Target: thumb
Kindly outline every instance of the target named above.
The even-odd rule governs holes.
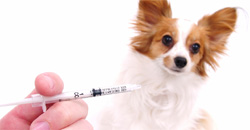
[[[24,129],[29,128],[29,126],[33,121],[35,119],[40,115],[43,113],[42,108],[40,107],[32,107],[32,104],[23,104],[25,105],[20,105],[16,107],[12,110],[4,117],[2,118],[0,123],[0,127],[9,128],[7,129],[15,128]],[[45,73],[38,75],[35,81],[35,85],[36,89],[35,89],[26,97],[31,97],[32,94],[34,94],[38,93],[42,95],[48,96],[52,96],[61,93],[63,89],[63,82],[60,77],[56,74],[51,72],[46,72],[48,73]],[[8,125],[13,123],[14,120],[15,122],[14,126]]]

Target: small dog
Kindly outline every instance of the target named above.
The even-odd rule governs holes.
[[[237,10],[234,8],[225,8],[218,11],[211,15],[207,15],[200,19],[197,25],[189,20],[172,18],[172,14],[170,4],[164,0],[140,0],[139,5],[139,9],[134,28],[138,31],[138,35],[132,38],[130,53],[125,61],[117,82],[119,84],[138,84],[142,85],[142,89],[129,93],[117,95],[113,107],[106,110],[100,121],[100,129],[109,130],[209,130],[213,129],[213,122],[207,113],[197,107],[196,102],[199,91],[202,84],[207,77],[206,69],[206,65],[210,66],[214,69],[218,66],[216,59],[219,55],[224,53],[226,43],[228,38],[233,31],[236,23],[237,15]]]

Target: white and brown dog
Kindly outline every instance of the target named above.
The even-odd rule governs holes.
[[[209,116],[205,111],[199,109],[196,104],[198,94],[201,86],[207,76],[206,69],[206,64],[210,66],[214,69],[218,66],[216,59],[218,55],[224,53],[226,41],[234,29],[237,17],[237,13],[235,8],[225,8],[216,12],[211,15],[207,15],[200,19],[197,25],[189,20],[172,18],[172,14],[170,4],[164,0],[140,0],[139,5],[139,9],[135,25],[136,32],[138,30],[138,35],[132,38],[130,53],[125,61],[118,80],[117,84],[138,84],[143,85],[141,89],[134,92],[118,95],[115,99],[114,107],[105,111],[100,123],[99,129],[110,130],[209,130],[213,129],[212,121]]]

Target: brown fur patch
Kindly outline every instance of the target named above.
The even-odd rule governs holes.
[[[192,70],[192,71],[201,75],[204,75],[205,71],[201,69],[200,70],[199,62],[200,64],[202,57],[203,59],[205,48],[205,44],[207,40],[207,38],[203,30],[197,26],[194,26],[190,32],[190,33],[187,38],[186,41],[186,46],[189,51],[190,51],[190,57],[193,63],[195,64]],[[200,45],[200,49],[198,53],[197,54],[193,54],[191,51],[191,46],[196,43],[198,43]]]
[[[172,60],[174,60],[170,57],[168,56],[164,58],[164,65],[169,68],[171,68],[173,66],[172,62],[173,64]]]
[[[141,53],[147,53],[148,51],[156,31],[155,25],[156,25],[164,18],[170,18],[172,17],[172,13],[170,5],[164,0],[140,0],[139,7],[139,9],[135,25],[135,30],[138,31],[138,35],[132,38],[132,41],[131,46],[136,50]]]
[[[145,54],[151,58],[153,59],[169,51],[174,45],[174,44],[178,42],[178,31],[176,27],[176,19],[163,18],[161,22],[160,23],[156,25],[155,30],[157,30],[154,36],[150,46],[148,47],[149,49]],[[162,41],[163,36],[166,36],[164,35],[168,35],[172,37],[174,42],[173,41],[173,45],[168,47],[163,44]]]

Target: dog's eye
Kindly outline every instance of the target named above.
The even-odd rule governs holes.
[[[162,38],[162,42],[165,46],[169,47],[172,46],[173,42],[173,38],[171,36],[167,35],[166,35]]]
[[[198,53],[200,49],[200,45],[197,43],[195,43],[191,45],[190,50],[193,54],[197,54]]]

